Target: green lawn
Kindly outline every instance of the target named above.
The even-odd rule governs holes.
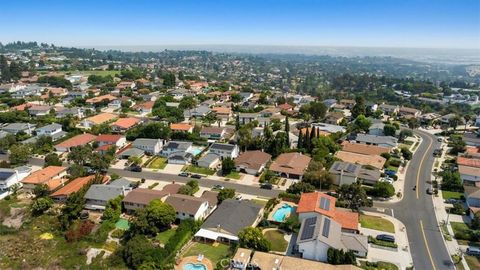
[[[398,172],[398,167],[392,166],[391,165],[389,166],[385,169],[393,171]]]
[[[184,171],[192,173],[208,175],[212,175],[216,172],[214,170],[206,168],[198,167],[191,165],[190,166],[186,166],[183,168],[183,172]]]
[[[127,230],[131,227],[130,226],[129,222],[125,219],[120,219],[115,223],[115,227],[118,229]]]
[[[268,201],[266,200],[252,199],[251,201],[259,205],[264,206],[266,205]]]
[[[224,244],[217,244],[219,245],[214,247],[214,246],[210,244],[206,243],[195,242],[188,250],[185,254],[184,257],[191,256],[198,256],[198,254],[202,254],[211,261],[214,266],[217,262],[221,260],[230,256],[229,247],[228,245]]]
[[[272,251],[276,251],[283,252],[286,250],[288,246],[288,242],[284,239],[284,235],[281,231],[277,230],[270,230],[265,232],[265,238],[271,243],[271,247]]]
[[[166,167],[167,163],[167,159],[163,157],[156,157],[153,161],[152,160],[148,166],[148,168],[155,169],[164,169]]]
[[[172,229],[167,230],[163,232],[157,234],[156,239],[157,240],[161,243],[164,244],[166,244],[169,239],[175,234],[176,229],[172,228]]]
[[[233,171],[231,172],[225,176],[226,178],[237,179],[237,180],[240,179],[241,176],[240,173],[236,172],[237,171]]]
[[[377,230],[393,233],[395,233],[395,231],[393,223],[386,219],[380,217],[367,215],[360,215],[360,222],[362,227]]]
[[[478,257],[465,255],[464,257],[470,269],[480,269],[480,258]]]
[[[458,199],[456,200],[464,199],[464,194],[459,192],[446,191],[442,190],[442,193],[443,199]]]
[[[462,222],[450,222],[451,225],[455,235],[458,233],[460,235],[466,238],[464,239],[458,239],[457,237],[457,242],[462,245],[480,246],[480,242],[476,242],[470,241],[468,240],[468,236],[471,235],[472,231],[468,226],[468,225]]]

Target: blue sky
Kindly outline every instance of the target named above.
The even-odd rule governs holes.
[[[474,0],[281,0],[195,0],[148,1],[144,0],[110,0],[54,1],[50,0],[34,1],[15,0],[1,2],[2,15],[0,17],[0,41],[4,43],[16,40],[45,42],[71,46],[192,45],[230,44],[245,45],[347,46],[388,47],[467,48],[480,48],[480,0]]]

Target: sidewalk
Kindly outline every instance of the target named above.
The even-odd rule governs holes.
[[[450,222],[455,221],[459,221],[458,218],[463,220],[461,216],[453,215],[448,216],[445,205],[442,193],[440,189],[437,196],[432,196],[436,219],[439,227],[444,224],[448,221],[446,225],[447,230],[452,240],[448,241],[444,236],[442,228],[439,229],[442,233],[442,237],[444,241],[447,248],[449,254],[452,255],[459,254],[460,250],[458,243],[454,237],[454,232],[451,226]],[[433,172],[436,170],[439,171],[445,159],[447,150],[446,143],[442,142],[441,146],[443,150],[441,156],[435,159],[434,164],[432,168],[432,180],[434,180]],[[464,258],[462,258],[461,263],[466,270],[470,269],[467,264]],[[441,182],[441,178],[438,178],[439,182]]]
[[[405,269],[413,265],[413,260],[410,252],[410,248],[407,234],[403,223],[397,219],[388,215],[378,213],[374,212],[366,212],[365,210],[364,214],[368,215],[381,217],[392,222],[395,228],[395,238],[398,245],[398,250],[396,251],[385,249],[377,248],[370,246],[367,258],[368,261],[384,261],[393,263],[400,267],[398,269]],[[379,234],[384,234],[382,233],[392,234],[381,231],[360,227],[360,232],[365,235],[369,235],[374,237]]]

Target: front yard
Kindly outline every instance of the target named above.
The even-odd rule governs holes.
[[[200,254],[202,254],[211,261],[214,266],[217,262],[223,259],[228,258],[232,255],[230,251],[230,246],[218,242],[216,246],[211,245],[213,244],[205,243],[195,242],[188,250],[183,256],[185,257],[192,256],[197,256]]]
[[[442,190],[442,196],[444,200],[451,199],[463,200],[464,198],[464,194],[460,192],[447,191],[443,190]]]
[[[395,233],[395,231],[394,224],[388,220],[380,217],[360,214],[360,222],[362,227],[365,228],[371,229],[388,232],[391,233]]]
[[[241,176],[240,173],[236,172],[237,171],[233,171],[231,172],[225,176],[227,178],[239,180]]]
[[[157,157],[152,160],[148,166],[148,168],[155,169],[164,169],[166,167],[167,163],[167,159],[163,157]]]
[[[215,170],[210,169],[208,168],[204,168],[191,165],[187,166],[186,166],[182,169],[183,171],[198,174],[211,175],[215,174]]]
[[[462,222],[450,222],[451,225],[454,232],[455,237],[460,245],[480,246],[480,242],[476,241],[474,241],[474,234],[473,236],[474,230],[470,229],[468,225]]]
[[[271,243],[271,250],[274,251],[284,252],[287,248],[288,247],[288,243],[284,238],[284,233],[278,230],[269,230],[264,233],[265,238]]]

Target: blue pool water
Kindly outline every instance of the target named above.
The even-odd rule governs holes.
[[[206,270],[206,266],[203,264],[196,264],[188,263],[183,266],[183,270]]]
[[[289,214],[293,213],[294,209],[293,207],[286,203],[277,209],[273,215],[273,219],[278,222],[283,222]]]
[[[192,152],[193,155],[195,156],[201,153],[203,151],[200,149],[193,149]]]

